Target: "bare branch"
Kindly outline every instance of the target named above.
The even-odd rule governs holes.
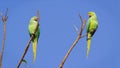
[[[39,23],[40,20],[40,11],[38,9],[37,13],[38,19],[39,24],[40,22]]]
[[[2,51],[0,53],[0,68],[2,68],[2,60],[4,52],[4,49],[6,37],[6,23],[7,19],[8,15],[7,17],[8,13],[8,9],[6,10],[7,14],[6,12],[5,16],[2,16],[3,25],[3,29],[4,33],[2,43]]]
[[[7,16],[8,12],[8,7],[6,10],[5,17],[9,17]]]
[[[27,52],[31,42],[34,37],[35,33],[36,33],[39,26],[40,14],[39,9],[37,13],[38,18],[38,22],[34,32],[31,36],[30,39],[27,44],[23,54],[22,57],[19,62],[17,66],[17,68],[19,68]]]
[[[2,13],[0,13],[0,16],[2,16]]]
[[[66,54],[61,63],[59,66],[59,68],[63,68],[63,66],[66,60],[73,49],[76,45],[80,39],[81,37],[82,39],[82,34],[84,27],[86,23],[86,21],[85,19],[83,23],[82,18],[79,14],[80,18],[80,19],[82,23],[80,30],[80,32],[77,37],[75,41],[74,41],[72,45]]]
[[[18,64],[17,68],[19,68],[27,52],[30,45],[30,41],[31,42],[34,35],[33,34],[30,38],[30,40],[29,40],[27,45],[25,49],[21,59]]]
[[[73,25],[75,30],[78,35],[79,33],[79,31],[77,26],[75,25]]]
[[[79,14],[80,20],[82,24],[83,22],[83,20],[81,15]]]

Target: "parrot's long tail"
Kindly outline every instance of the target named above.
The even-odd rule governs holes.
[[[33,57],[33,61],[34,63],[36,59],[36,55],[37,45],[37,40],[35,39],[33,43],[33,55],[34,53]]]
[[[91,35],[92,34],[88,33],[87,45],[87,51],[86,56],[88,59],[88,55],[90,51],[91,39]]]

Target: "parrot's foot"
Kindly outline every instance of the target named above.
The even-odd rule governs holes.
[[[33,37],[35,37],[35,33],[32,33]]]

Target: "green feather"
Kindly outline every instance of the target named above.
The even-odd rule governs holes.
[[[88,12],[89,17],[87,25],[86,24],[87,30],[87,36],[88,34],[87,41],[88,42],[87,49],[87,56],[88,58],[88,54],[90,50],[90,43],[91,45],[90,41],[91,43],[91,38],[94,34],[96,31],[98,27],[98,22],[97,17],[95,13],[96,12]]]
[[[37,60],[36,59],[36,53],[38,40],[40,33],[40,26],[39,26],[35,34],[35,36],[32,40],[33,46],[33,55],[34,53],[33,57],[34,57],[33,61]],[[37,19],[39,19],[35,16],[33,17],[32,17],[29,24],[28,29],[30,36],[33,34],[36,28],[38,23]]]

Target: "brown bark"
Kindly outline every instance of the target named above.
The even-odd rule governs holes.
[[[76,39],[73,43],[68,51],[64,57],[60,65],[59,64],[59,68],[63,68],[65,62],[71,52],[76,45],[80,39],[84,37],[83,35],[82,37],[82,34],[84,27],[86,23],[86,20],[84,20],[84,23],[81,16],[79,14],[80,18],[80,19],[82,23],[79,34],[78,35]]]

